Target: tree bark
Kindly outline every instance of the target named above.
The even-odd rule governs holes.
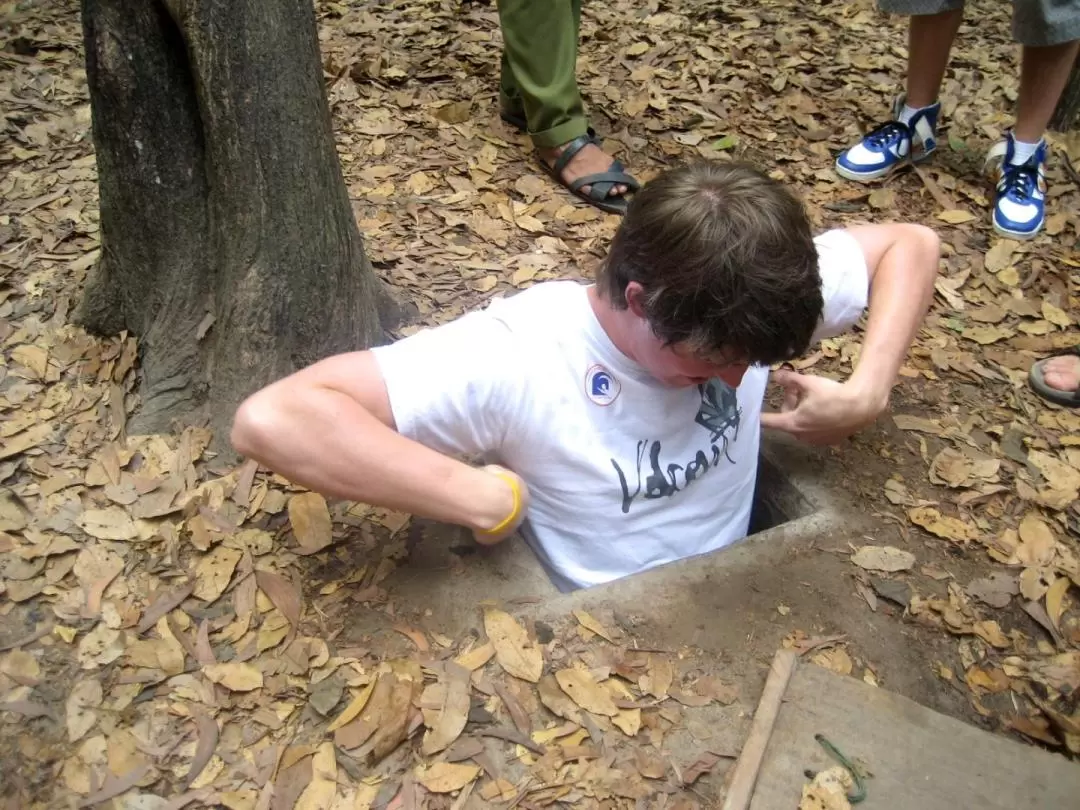
[[[141,406],[132,423],[132,431],[161,431],[194,421],[212,426],[218,447],[224,447],[235,406],[254,389],[331,353],[368,347],[383,340],[382,316],[390,316],[390,299],[366,259],[335,150],[311,0],[82,0],[83,26],[100,192],[102,258],[89,280],[77,317],[89,330],[110,335],[126,329],[140,338]]]
[[[1050,128],[1057,131],[1064,132],[1074,129],[1080,124],[1080,57],[1078,57],[1071,72],[1069,80],[1060,98],[1050,123]]]

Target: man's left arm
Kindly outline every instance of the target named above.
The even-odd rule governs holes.
[[[785,388],[785,402],[782,412],[762,414],[762,426],[785,431],[806,442],[820,444],[839,441],[871,423],[887,408],[891,391],[900,368],[933,297],[940,256],[940,240],[935,232],[923,226],[912,224],[883,224],[852,227],[847,231],[858,243],[865,258],[869,282],[869,313],[865,335],[856,368],[848,380],[842,383],[820,377],[785,371],[774,372],[773,380]]]

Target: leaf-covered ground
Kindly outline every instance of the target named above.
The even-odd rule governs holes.
[[[642,651],[616,618],[579,613],[552,627],[518,621],[515,605],[477,605],[477,633],[450,638],[424,606],[396,602],[386,577],[408,562],[406,516],[318,498],[248,464],[232,470],[211,455],[204,430],[169,436],[129,436],[125,420],[138,405],[134,338],[91,338],[68,321],[99,251],[95,172],[76,3],[10,2],[0,5],[0,165],[0,617],[0,746],[6,807],[101,805],[129,810],[189,806],[253,808],[708,806],[719,787],[711,770],[733,752],[704,750],[696,762],[673,756],[666,739],[704,706],[736,702],[722,663],[696,660],[691,651]],[[823,457],[850,476],[852,508],[879,516],[878,545],[853,553],[850,582],[867,606],[955,639],[954,656],[937,667],[942,690],[960,691],[987,726],[1066,752],[1080,753],[1080,510],[1080,415],[1043,405],[1022,384],[1031,361],[1075,343],[1080,212],[1080,136],[1055,138],[1046,233],[1027,245],[996,238],[988,226],[988,187],[979,174],[983,153],[1008,124],[1017,86],[1017,48],[1008,40],[1008,4],[974,1],[943,90],[948,145],[924,168],[866,188],[836,178],[831,157],[879,117],[899,87],[905,56],[904,22],[880,16],[868,2],[811,4],[772,0],[742,8],[693,0],[586,3],[579,77],[604,144],[642,179],[685,160],[748,158],[795,185],[820,225],[901,218],[934,225],[946,244],[938,295],[883,424]],[[543,279],[588,277],[618,222],[559,193],[529,158],[526,141],[498,122],[495,95],[500,38],[493,3],[404,0],[393,3],[318,3],[325,70],[345,175],[375,268],[421,313],[408,332]],[[794,633],[786,641],[823,666],[887,685],[890,672],[868,667],[842,639]],[[338,645],[345,604],[390,617],[399,633]],[[817,373],[843,375],[858,351],[857,339],[830,340],[798,365]],[[347,544],[365,560],[344,572],[329,554]]]

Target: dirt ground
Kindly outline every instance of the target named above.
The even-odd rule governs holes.
[[[938,229],[945,249],[934,307],[903,370],[888,416],[840,447],[782,452],[787,471],[827,493],[842,522],[812,537],[782,529],[723,553],[569,597],[556,594],[519,542],[482,551],[459,531],[357,504],[327,502],[249,464],[234,468],[207,451],[209,435],[195,427],[171,436],[128,436],[126,419],[138,406],[137,342],[131,336],[91,337],[70,322],[83,282],[100,252],[95,168],[76,3],[0,3],[0,167],[0,760],[4,765],[0,807],[35,808],[97,805],[128,810],[225,806],[232,810],[395,807],[714,807],[746,731],[773,651],[792,646],[815,664],[891,689],[950,716],[1071,757],[1080,752],[1080,416],[1044,405],[1024,387],[1027,366],[1040,356],[1077,344],[1080,137],[1054,135],[1045,233],[1026,245],[996,238],[990,227],[981,155],[1009,124],[1019,70],[1004,3],[972,2],[942,93],[946,129],[938,155],[922,168],[865,188],[840,181],[830,168],[834,154],[882,116],[902,82],[906,38],[903,21],[879,15],[867,1],[810,5],[778,0],[741,7],[689,0],[586,3],[578,74],[594,126],[639,180],[682,161],[751,159],[796,187],[820,229],[861,221],[916,220]],[[618,222],[560,192],[533,164],[526,141],[497,120],[498,28],[494,4],[479,2],[319,3],[320,38],[343,170],[374,267],[419,314],[402,336],[548,278],[588,278]],[[859,334],[828,340],[797,366],[842,379],[858,356]]]

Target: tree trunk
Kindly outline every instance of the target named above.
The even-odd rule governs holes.
[[[1050,128],[1057,131],[1065,132],[1075,128],[1080,124],[1080,58],[1079,56],[1073,66],[1068,83],[1061,96],[1050,123]]]
[[[158,432],[194,421],[212,426],[218,447],[224,447],[235,406],[254,389],[328,354],[375,345],[383,336],[381,314],[388,314],[390,299],[366,260],[337,157],[323,82],[312,0],[83,0],[84,37],[100,191],[102,258],[89,280],[77,317],[90,330],[111,335],[126,329],[140,338],[141,405],[131,429]]]

